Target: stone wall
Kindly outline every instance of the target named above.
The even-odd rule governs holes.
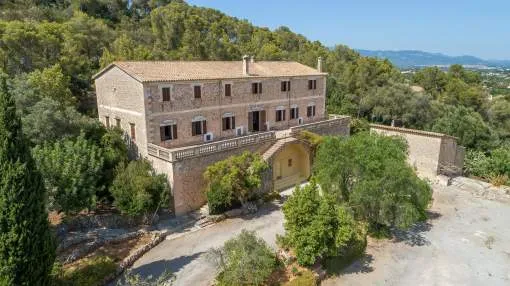
[[[126,134],[130,135],[131,128],[130,124],[134,124],[135,128],[135,140],[133,140],[137,147],[139,153],[143,155],[147,155],[147,145],[145,109],[145,102],[143,90],[143,85],[116,67],[114,67],[95,80],[95,84],[98,107],[98,115],[101,122],[106,125],[106,117],[109,117],[109,126],[116,126],[116,119],[120,119],[120,127],[124,130]]]
[[[262,153],[269,148],[272,143],[264,143],[259,145],[253,145],[226,151],[178,161],[172,163],[173,179],[172,189],[174,202],[175,213],[178,215],[197,209],[206,203],[206,197],[204,193],[206,182],[203,175],[207,167],[215,162],[223,160],[230,156],[240,154],[245,151]]]
[[[463,162],[464,153],[457,150],[462,149],[457,146],[456,138],[443,134],[418,130],[371,124],[371,131],[390,136],[401,136],[408,142],[408,160],[409,164],[414,167],[420,176],[434,180],[438,174],[452,175],[460,175],[462,171],[462,166],[458,166],[459,162]]]

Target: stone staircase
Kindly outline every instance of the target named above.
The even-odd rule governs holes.
[[[263,158],[266,162],[270,160],[272,156],[278,152],[284,145],[290,142],[296,141],[297,139],[292,137],[288,137],[276,141],[266,152],[264,152],[262,156]]]

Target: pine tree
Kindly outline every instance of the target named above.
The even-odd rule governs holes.
[[[21,127],[21,120],[17,115],[14,100],[8,92],[5,77],[0,82],[0,285],[50,285],[50,274],[55,257],[55,244],[49,225],[45,202],[46,195],[41,176],[37,171],[29,149],[23,137]]]

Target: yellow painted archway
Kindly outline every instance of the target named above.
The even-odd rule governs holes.
[[[308,148],[301,143],[296,142],[286,144],[276,155],[272,161],[273,181],[273,186],[274,190],[279,191],[286,188],[292,187],[308,179],[310,175],[310,153]]]

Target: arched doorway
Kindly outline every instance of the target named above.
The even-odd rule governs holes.
[[[277,191],[294,186],[306,180],[310,175],[310,153],[308,148],[301,143],[297,142],[285,144],[275,156],[272,161],[273,181],[273,189]]]

